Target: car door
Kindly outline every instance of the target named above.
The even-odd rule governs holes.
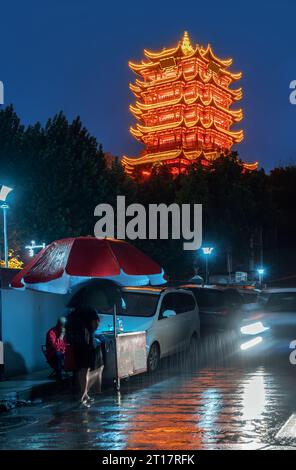
[[[183,350],[189,345],[190,339],[193,333],[198,322],[196,311],[196,303],[194,297],[189,293],[178,292],[176,298],[177,327],[177,332],[176,345],[179,350]]]
[[[178,340],[178,326],[179,320],[178,315],[168,318],[163,318],[163,312],[166,310],[171,310],[176,311],[177,301],[176,297],[176,293],[168,293],[164,295],[161,303],[157,325],[157,334],[161,348],[162,355],[167,355],[172,353],[176,348],[176,343]]]

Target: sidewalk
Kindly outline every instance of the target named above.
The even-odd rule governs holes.
[[[50,372],[51,374],[51,369],[47,368],[40,371],[20,376],[13,377],[9,379],[0,382],[0,401],[7,400],[29,400],[33,398],[38,398],[50,392],[54,391],[57,385],[55,379],[49,377]]]

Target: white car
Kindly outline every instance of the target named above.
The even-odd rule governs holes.
[[[157,369],[161,358],[189,348],[191,352],[196,352],[196,349],[200,334],[200,325],[198,308],[193,294],[187,290],[175,288],[151,287],[124,287],[121,291],[122,293],[123,305],[117,316],[122,323],[124,332],[146,331],[147,365],[148,371],[152,372]],[[112,326],[112,315],[107,313],[100,312],[100,331],[108,331]]]

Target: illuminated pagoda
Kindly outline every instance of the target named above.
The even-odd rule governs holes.
[[[233,59],[220,59],[214,53],[210,45],[206,47],[191,44],[189,36],[186,31],[176,47],[156,52],[144,50],[147,60],[137,64],[129,61],[129,67],[139,76],[130,87],[136,98],[136,104],[130,106],[130,110],[137,120],[136,126],[130,128],[131,134],[139,141],[145,145],[145,149],[138,157],[132,158],[124,156],[122,162],[126,172],[132,176],[137,168],[142,176],[150,176],[152,166],[164,164],[169,166],[171,173],[175,175],[185,171],[190,164],[198,159],[206,166],[221,155],[229,153],[233,145],[241,142],[243,138],[243,130],[231,130],[231,126],[241,121],[243,116],[242,109],[231,109],[232,104],[242,99],[242,88],[232,89],[231,85],[241,78],[242,73],[233,73],[229,69]],[[259,163],[248,164],[244,163],[245,170],[255,170]]]

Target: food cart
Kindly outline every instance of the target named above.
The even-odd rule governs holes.
[[[106,359],[103,377],[104,383],[114,383],[116,390],[120,391],[120,380],[139,374],[147,372],[146,338],[146,332],[124,332],[117,334],[116,339],[113,331],[109,332],[104,332],[103,334],[106,340]]]

